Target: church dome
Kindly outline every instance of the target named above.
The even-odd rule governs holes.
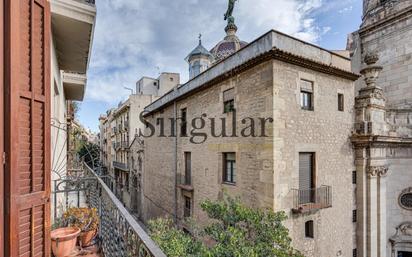
[[[244,41],[242,41],[236,36],[237,28],[235,24],[229,24],[226,28],[225,30],[227,34],[225,38],[221,41],[210,51],[211,53],[214,57],[215,61],[219,61],[238,51],[247,45],[248,43]]]

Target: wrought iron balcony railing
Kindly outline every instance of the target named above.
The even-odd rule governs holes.
[[[292,211],[295,213],[304,213],[320,209],[332,207],[332,188],[329,186],[323,186],[319,188],[307,189],[308,190],[292,189],[293,197],[293,206]]]
[[[88,194],[88,201],[91,206],[98,209],[101,220],[99,230],[99,239],[102,250],[105,257],[127,256],[148,257],[166,257],[166,256],[127,210],[111,191],[109,187],[103,182],[102,178],[97,175],[91,168],[85,165],[85,168],[97,182],[94,187],[92,186],[89,190],[94,192]]]
[[[108,184],[103,181],[115,181],[107,175],[100,176],[92,169],[84,163],[80,171],[63,178],[53,181],[53,195],[52,199],[54,208],[54,220],[63,213],[57,209],[61,208],[66,209],[73,206],[82,207],[96,208],[98,212],[100,220],[96,241],[102,252],[103,256],[108,257],[126,256],[147,257],[167,257],[145,231],[142,227],[128,211],[110,189]],[[104,171],[100,169],[99,174],[103,174]]]
[[[182,189],[183,190],[190,192],[194,190],[192,183],[191,175],[179,174],[177,184],[178,182],[178,187]]]
[[[127,141],[122,141],[122,143],[121,147],[124,148],[128,148],[129,146],[129,142]]]
[[[127,164],[115,161],[113,161],[113,167],[119,169],[126,171],[128,171],[128,169]]]

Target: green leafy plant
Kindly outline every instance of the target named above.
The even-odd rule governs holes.
[[[97,229],[99,224],[99,220],[97,212],[97,209],[93,208],[70,208],[64,213],[62,218],[64,223],[68,226],[76,227],[80,229],[81,229],[82,232],[92,231]]]
[[[187,234],[175,227],[170,219],[157,219],[149,222],[150,235],[167,256],[174,257],[192,256],[203,257],[241,257],[245,256],[252,257],[303,257],[300,253],[292,247],[288,229],[282,223],[287,217],[284,212],[274,212],[270,210],[256,209],[244,206],[239,200],[227,196],[221,201],[206,201],[201,204],[202,210],[206,212],[212,223],[202,229],[198,236],[192,236]],[[206,245],[205,241],[212,242]]]

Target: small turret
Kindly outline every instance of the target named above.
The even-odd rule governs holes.
[[[201,73],[208,69],[210,67],[214,60],[213,55],[204,47],[203,47],[201,39],[201,35],[199,35],[199,45],[187,56],[185,60],[189,63],[189,79],[191,79],[197,76]]]

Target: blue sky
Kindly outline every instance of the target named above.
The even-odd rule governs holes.
[[[120,101],[125,100],[130,92],[122,87],[135,88],[135,82],[142,76],[156,77],[161,72],[180,72],[183,83],[187,81],[188,69],[184,58],[197,44],[198,34],[203,33],[203,45],[210,49],[224,37],[225,22],[223,16],[227,7],[227,0],[97,0],[97,18],[91,59],[88,74],[88,83],[85,96],[78,117],[81,123],[94,131],[98,131],[98,117],[108,109],[116,106]],[[362,0],[239,0],[234,10],[239,38],[249,42],[271,29],[275,29],[332,50],[345,48],[347,35],[357,29],[361,23]]]

